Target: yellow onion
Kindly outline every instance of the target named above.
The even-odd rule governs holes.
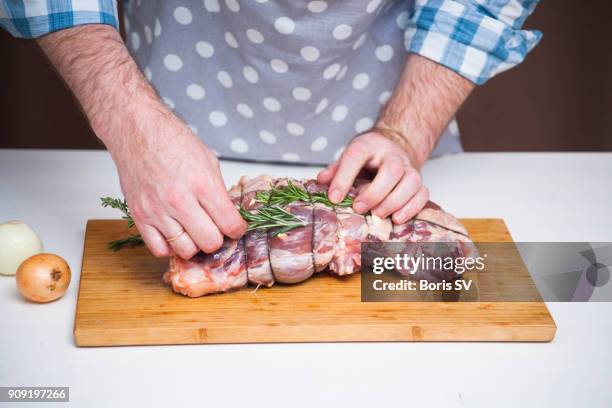
[[[26,298],[33,301],[42,303],[52,301],[57,299],[64,295],[70,283],[71,277],[70,267],[64,259],[56,255],[47,253],[43,253],[34,255],[26,259],[19,267],[16,274],[16,278],[17,286],[21,294]]]

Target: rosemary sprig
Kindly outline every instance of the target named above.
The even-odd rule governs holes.
[[[272,237],[306,225],[305,222],[281,207],[297,201],[313,204],[320,203],[329,207],[350,207],[354,201],[351,197],[347,197],[339,204],[332,203],[324,192],[308,193],[297,186],[289,179],[286,186],[275,187],[268,191],[261,191],[256,194],[256,200],[264,205],[253,213],[242,208],[238,208],[240,214],[248,223],[247,231],[270,231]],[[125,200],[108,197],[101,198],[102,206],[118,209],[123,213],[122,219],[126,221],[128,228],[133,228],[135,224]],[[109,248],[114,251],[127,247],[141,246],[144,242],[140,234],[133,234],[126,238],[113,241],[109,243]]]
[[[123,220],[127,221],[128,228],[132,228],[135,224],[129,210],[127,203],[124,199],[118,199],[110,197],[101,197],[102,207],[109,207],[120,210],[124,215],[122,218]]]
[[[134,234],[125,238],[116,240],[109,242],[108,247],[113,251],[117,251],[125,247],[135,247],[144,244],[144,240],[140,234]]]
[[[274,187],[268,191],[261,191],[256,194],[256,200],[264,204],[278,205],[287,205],[296,201],[301,201],[313,204],[314,203],[320,203],[329,207],[350,207],[353,203],[352,197],[347,196],[341,203],[335,204],[331,202],[325,192],[318,192],[310,194],[298,187],[289,179],[286,186]]]
[[[262,230],[271,230],[271,236],[275,236],[279,234],[284,233],[296,228],[301,227],[307,224],[286,210],[276,205],[271,206],[265,206],[254,212],[250,212],[242,208],[238,208],[240,215],[248,222],[247,231]]]
[[[134,221],[129,211],[129,208],[125,199],[118,199],[110,197],[101,197],[102,206],[114,208],[119,210],[124,214],[121,218],[127,222],[127,227],[132,229],[135,225]],[[117,251],[122,248],[127,247],[135,247],[143,244],[144,240],[140,234],[131,234],[129,237],[112,241],[108,245],[112,251]]]

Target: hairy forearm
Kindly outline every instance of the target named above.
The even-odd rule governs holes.
[[[420,168],[426,161],[443,131],[455,113],[474,87],[473,83],[441,65],[415,54],[409,54],[404,71],[391,97],[379,115],[376,126],[383,129],[390,129],[402,135],[405,139],[404,146],[411,151],[412,158],[416,167]]]
[[[112,153],[119,153],[135,143],[143,143],[140,139],[155,132],[148,132],[146,127],[156,126],[153,122],[173,117],[157,96],[154,90],[146,80],[129,54],[121,38],[115,29],[106,25],[85,25],[49,34],[37,40],[42,49],[76,97],[89,120],[94,131]],[[148,116],[151,120],[145,120],[144,116]]]

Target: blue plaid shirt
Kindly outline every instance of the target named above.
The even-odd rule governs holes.
[[[445,66],[477,84],[482,84],[495,75],[522,62],[526,55],[539,41],[542,35],[539,31],[521,30],[526,17],[534,10],[538,0],[416,0],[413,10],[397,23],[405,27],[405,44],[408,51],[424,56]],[[0,26],[16,37],[35,38],[59,30],[85,24],[106,24],[118,27],[116,0],[0,0]]]

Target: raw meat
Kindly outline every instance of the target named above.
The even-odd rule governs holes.
[[[246,264],[249,282],[256,285],[272,286],[275,281],[271,269],[269,257],[268,238],[267,233],[259,231],[252,231],[245,234]],[[264,175],[251,179],[246,177],[242,177],[239,184],[242,189],[242,208],[252,212],[257,211],[263,204],[255,199],[258,192],[268,191],[272,186],[273,181],[271,177]]]
[[[349,206],[329,206],[311,199],[318,193],[326,193],[327,186],[320,185],[314,180],[297,181],[291,180],[292,184],[303,191],[309,201],[294,201],[283,208],[302,221],[304,225],[283,233],[251,231],[239,240],[226,239],[221,249],[211,254],[200,253],[190,260],[183,260],[174,256],[170,261],[170,268],[164,275],[164,279],[175,292],[194,297],[241,288],[248,284],[270,286],[276,282],[295,283],[304,281],[315,273],[326,270],[335,275],[348,275],[361,271],[361,242],[394,242],[405,247],[405,253],[416,255],[430,251],[432,246],[424,245],[429,242],[449,242],[449,256],[473,256],[474,247],[464,227],[452,215],[445,212],[435,203],[429,202],[419,214],[405,224],[394,225],[389,218],[383,219],[370,215],[357,214]],[[244,177],[228,191],[232,201],[251,213],[256,213],[263,204],[256,197],[258,192],[269,193],[272,187],[287,186],[289,179],[276,179],[263,175],[251,179]],[[434,275],[425,277],[431,280],[454,279],[448,271],[434,271]],[[348,195],[354,198],[363,182],[358,181]]]
[[[313,220],[314,224],[313,237],[313,246],[314,266],[315,272],[321,272],[327,267],[333,258],[338,241],[338,218],[335,210],[321,203],[315,203],[313,207]],[[321,185],[314,180],[310,180],[304,183],[309,194],[322,193],[327,193],[327,186]]]

